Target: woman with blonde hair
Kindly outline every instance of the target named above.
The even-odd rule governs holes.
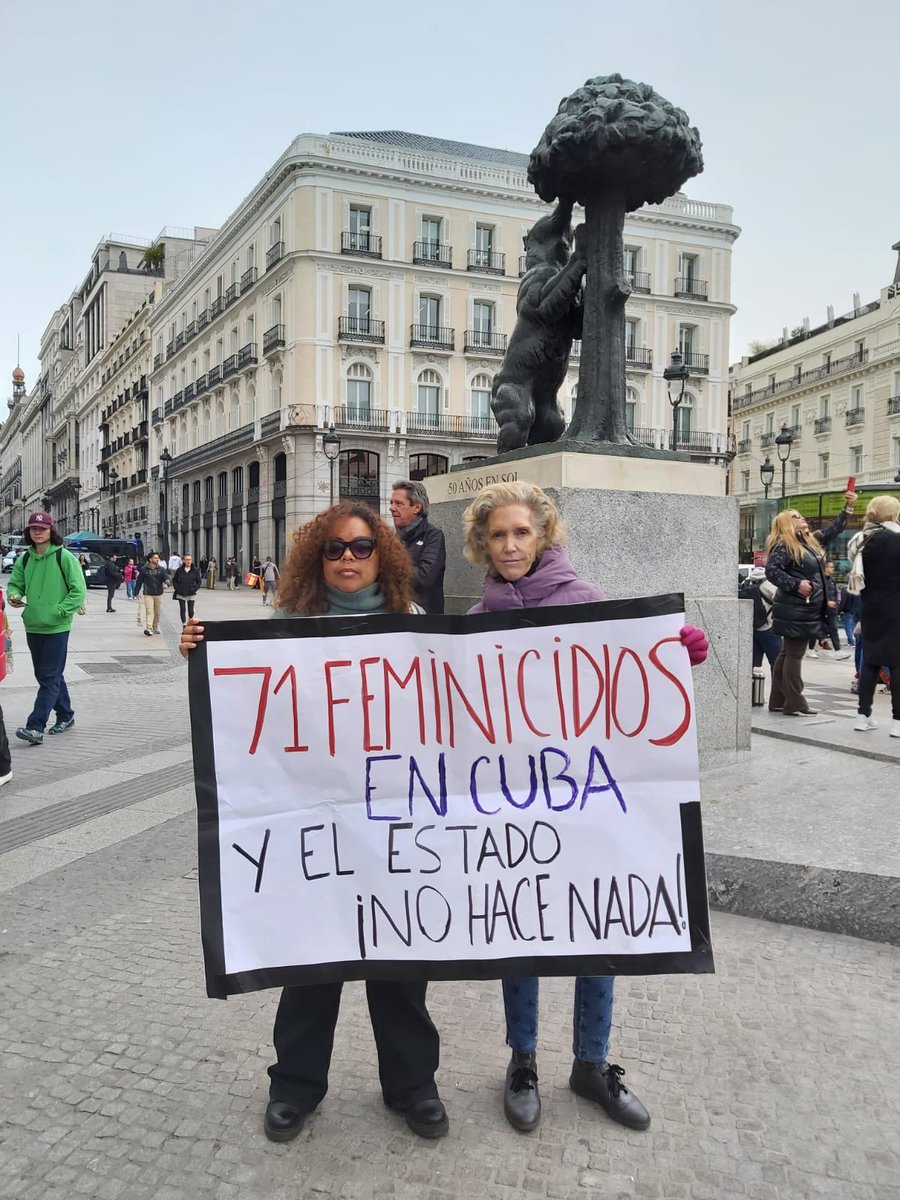
[[[820,636],[827,619],[827,597],[824,564],[824,547],[842,532],[853,509],[857,495],[849,490],[845,495],[845,507],[827,529],[811,533],[805,517],[792,508],[776,514],[766,545],[767,556],[766,577],[777,589],[773,603],[773,631],[784,639],[782,649],[773,667],[769,710],[793,716],[814,715],[804,697],[801,664],[810,640]]]
[[[491,485],[478,494],[464,513],[465,555],[470,562],[486,568],[482,599],[469,611],[475,613],[590,602],[606,599],[602,588],[579,577],[564,546],[565,533],[553,500],[537,486],[518,482]],[[622,1083],[623,1067],[607,1062],[613,1005],[613,977],[576,977],[573,1011],[573,1064],[569,1083],[576,1093],[599,1104],[612,1119],[633,1129],[647,1129],[651,1117],[640,1099]],[[524,1133],[536,1129],[541,1116],[536,1057],[538,1026],[538,978],[512,975],[502,980],[506,1022],[506,1040],[512,1051],[504,1089],[504,1114],[513,1127]],[[709,646],[703,631],[687,625],[680,632],[692,665],[704,662]]]
[[[858,585],[863,585],[860,595],[860,612],[862,652],[858,692],[858,716],[853,729],[863,732],[877,728],[878,723],[872,718],[872,703],[881,668],[890,667],[892,714],[891,737],[900,737],[900,538],[893,536],[900,532],[900,502],[893,496],[883,495],[872,498],[867,508],[864,529],[852,538],[848,549],[852,572]]]

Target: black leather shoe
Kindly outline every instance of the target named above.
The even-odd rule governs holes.
[[[417,1102],[405,1110],[404,1114],[409,1128],[420,1137],[431,1139],[439,1138],[446,1135],[449,1129],[449,1119],[443,1103],[438,1096]]]
[[[650,1115],[638,1097],[621,1083],[621,1079],[625,1072],[620,1066],[603,1061],[597,1064],[575,1059],[570,1079],[570,1087],[580,1096],[599,1103],[613,1120],[631,1128],[641,1130],[648,1128],[650,1124]]]
[[[267,1105],[264,1121],[264,1128],[266,1136],[274,1142],[285,1142],[291,1140],[297,1136],[303,1128],[307,1114],[287,1102],[272,1100]]]
[[[538,1079],[535,1054],[513,1050],[510,1062],[507,1068],[504,1095],[504,1113],[509,1123],[517,1130],[527,1132],[534,1130],[540,1122],[541,1112],[541,1103],[538,1087]]]

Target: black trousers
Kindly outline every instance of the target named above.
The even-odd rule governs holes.
[[[3,715],[2,708],[0,708],[0,776],[9,774],[11,770],[11,757],[10,748]]]
[[[180,610],[180,615],[183,626],[188,618],[194,616],[195,601],[194,598],[183,598],[179,596],[177,597]]]
[[[115,595],[117,585],[113,584],[107,584],[107,611],[112,610],[112,602]]]
[[[378,1056],[380,1082],[385,1103],[401,1111],[418,1102],[438,1096],[434,1076],[439,1064],[439,1035],[426,1009],[426,982],[368,981],[366,985],[368,1005]],[[270,1078],[270,1099],[290,1103],[306,1113],[315,1109],[327,1092],[332,1049],[343,984],[337,983],[284,988],[277,1011],[273,1037],[277,1061],[268,1070]]]
[[[864,660],[859,679],[858,696],[858,713],[871,717],[873,700],[880,673],[881,666],[870,664],[868,660]],[[891,683],[892,719],[900,722],[900,669],[892,666],[890,671]]]

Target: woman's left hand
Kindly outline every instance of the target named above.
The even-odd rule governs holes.
[[[680,631],[680,638],[682,643],[688,651],[691,666],[695,667],[703,663],[708,656],[709,644],[705,633],[696,626],[686,625]]]

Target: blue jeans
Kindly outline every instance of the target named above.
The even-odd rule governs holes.
[[[855,643],[853,632],[857,619],[852,612],[842,612],[840,615],[843,625],[848,646],[853,646]]]
[[[613,1003],[614,977],[576,977],[573,1013],[573,1053],[576,1058],[589,1062],[600,1062],[606,1059],[609,1048]],[[507,1029],[506,1043],[513,1049],[525,1053],[535,1052],[537,1045],[539,980],[535,977],[513,976],[502,980]]]
[[[125,582],[126,590],[126,595],[127,599],[134,599],[134,595],[135,581],[131,580]]]
[[[69,631],[50,634],[27,633],[27,642],[31,655],[35,677],[39,686],[34,708],[26,722],[27,728],[43,732],[48,720],[51,710],[55,708],[58,721],[68,721],[74,717],[67,686],[63,674],[66,662]]]
[[[754,630],[753,637],[753,668],[761,668],[764,656],[772,667],[782,649],[782,637],[769,630]]]

